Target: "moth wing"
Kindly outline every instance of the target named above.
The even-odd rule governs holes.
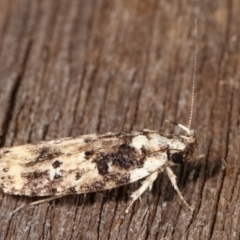
[[[2,149],[0,161],[0,174],[1,176],[0,185],[4,192],[11,194],[34,196],[44,196],[63,195],[92,192],[113,188],[133,182],[145,177],[158,169],[167,162],[167,157],[166,151],[161,151],[152,143],[156,133],[149,134],[148,136],[143,132],[114,133],[99,135],[95,134],[82,136],[78,138],[66,138],[57,140]]]

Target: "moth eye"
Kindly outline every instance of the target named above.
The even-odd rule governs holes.
[[[181,153],[173,153],[171,159],[172,157],[172,161],[177,164],[181,164],[182,166],[183,162],[183,154]]]

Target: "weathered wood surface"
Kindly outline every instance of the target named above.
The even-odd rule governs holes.
[[[64,0],[60,1],[38,0],[0,0],[0,113],[1,147],[96,132],[100,133],[126,130],[159,129],[166,134],[174,129],[163,121],[168,118],[186,125],[189,117],[194,51],[194,18],[198,18],[199,42],[199,53],[197,69],[196,98],[192,127],[196,130],[199,143],[198,154],[205,154],[205,158],[189,162],[184,169],[174,167],[180,189],[187,200],[196,210],[193,214],[182,204],[165,174],[161,174],[155,183],[152,191],[144,194],[141,201],[136,202],[131,212],[125,218],[119,230],[113,228],[129,202],[130,193],[140,187],[140,182],[109,191],[88,194],[85,198],[81,195],[64,197],[53,202],[25,208],[15,214],[11,214],[15,209],[25,203],[30,203],[39,198],[33,198],[3,195],[0,207],[0,239],[162,239],[240,239],[240,150],[239,145],[240,103],[240,4],[238,0],[190,1],[144,1]]]

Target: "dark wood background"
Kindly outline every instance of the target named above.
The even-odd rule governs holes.
[[[205,154],[203,159],[194,158],[184,168],[174,167],[174,171],[178,177],[178,184],[185,198],[195,209],[193,214],[182,204],[165,174],[160,174],[151,191],[143,194],[141,201],[137,201],[119,229],[113,229],[130,200],[129,195],[140,186],[139,182],[113,190],[82,195],[64,197],[58,200],[32,207],[27,207],[14,214],[11,213],[24,203],[30,203],[38,199],[21,196],[2,195],[0,206],[0,239],[102,239],[195,239],[240,239],[240,233],[240,134],[239,130],[240,118],[240,2],[236,0],[189,1],[99,0],[0,0],[0,125],[1,147],[36,142],[55,138],[92,133],[116,132],[124,130],[141,130],[145,128],[157,130],[166,133],[180,131],[164,121],[170,119],[186,125],[189,117],[193,66],[194,62],[194,18],[198,20],[199,53],[198,57],[195,102],[192,128],[196,130],[199,144],[197,154]]]

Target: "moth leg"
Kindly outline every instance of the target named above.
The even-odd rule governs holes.
[[[29,204],[30,206],[39,204],[53,200],[57,199],[63,196],[53,196],[55,197],[51,197],[37,201],[34,202]],[[13,211],[11,214],[13,214],[17,212],[27,205],[28,204],[24,204],[22,205]]]
[[[51,201],[62,197],[62,195],[58,196],[55,196],[47,198],[37,201],[36,201],[32,203],[29,204],[31,205],[37,205],[42,203]]]
[[[136,191],[131,195],[132,200],[131,201],[124,213],[124,214],[118,221],[115,227],[117,228],[121,225],[125,215],[128,213],[133,204],[143,193],[148,187],[150,191],[151,190],[153,182],[155,181],[158,175],[158,171],[155,171],[146,178],[142,184],[142,186]]]
[[[150,191],[151,190],[153,182],[155,181],[158,175],[158,171],[156,171],[154,172],[147,177],[142,184],[142,186],[136,191],[131,195],[132,200],[129,205],[125,211],[124,215],[125,213],[126,215],[129,211],[134,202],[145,192],[148,187]]]
[[[165,168],[169,178],[172,184],[172,185],[177,192],[180,198],[187,207],[192,211],[193,211],[193,209],[186,201],[182,195],[177,185],[176,179],[176,175],[175,175],[170,167],[167,167]]]
[[[24,207],[26,206],[26,204],[22,204],[21,206],[16,209],[12,212],[11,213],[12,215],[19,211]]]

